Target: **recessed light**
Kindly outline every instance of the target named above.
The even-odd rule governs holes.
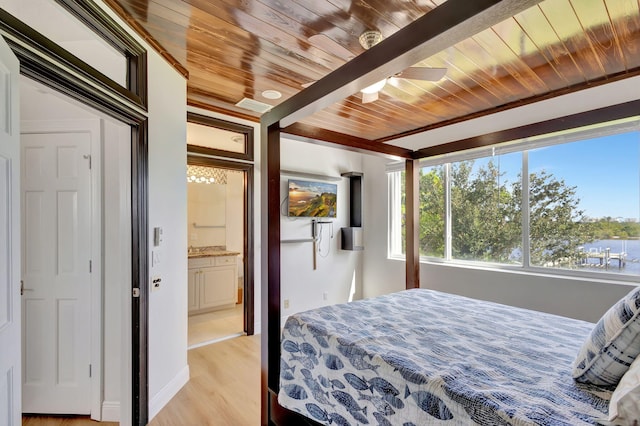
[[[282,95],[279,91],[273,90],[266,90],[262,92],[262,96],[265,98],[270,99],[278,99],[282,97]]]

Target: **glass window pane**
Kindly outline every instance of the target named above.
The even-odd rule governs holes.
[[[531,264],[543,267],[613,272],[627,274],[639,274],[640,239],[640,196],[639,186],[640,132],[635,131],[532,150],[529,154],[530,186],[530,230]]]
[[[432,257],[444,258],[445,248],[445,168],[444,165],[429,167],[423,167],[420,171],[420,184],[419,217],[420,228],[419,233],[420,255]]]
[[[521,247],[522,238],[521,211],[521,153],[513,153],[452,163],[451,172],[452,257],[456,259],[514,264],[522,264]]]
[[[405,188],[404,179],[405,173],[400,171],[388,173],[389,195],[389,256],[396,257],[405,255],[406,239],[405,202]]]

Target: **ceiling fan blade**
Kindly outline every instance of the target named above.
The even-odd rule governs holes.
[[[374,101],[378,100],[379,97],[378,92],[370,93],[364,93],[363,91],[362,96],[362,102],[363,104],[368,103],[374,102]]]
[[[447,71],[447,68],[414,67],[410,67],[402,71],[394,76],[407,79],[433,81],[438,81],[444,77]]]

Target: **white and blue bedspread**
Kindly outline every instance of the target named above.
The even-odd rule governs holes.
[[[289,316],[285,324],[281,346],[280,405],[302,414],[322,424],[347,425],[367,424],[376,425],[595,425],[597,419],[606,417],[611,391],[575,382],[571,376],[572,362],[594,324],[548,314],[427,290],[416,289],[341,305],[329,306]]]

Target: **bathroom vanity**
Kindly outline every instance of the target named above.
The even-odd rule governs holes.
[[[205,250],[189,253],[188,258],[188,311],[190,315],[207,311],[234,307],[237,300],[238,277],[237,266],[237,256],[241,253],[222,250]]]

